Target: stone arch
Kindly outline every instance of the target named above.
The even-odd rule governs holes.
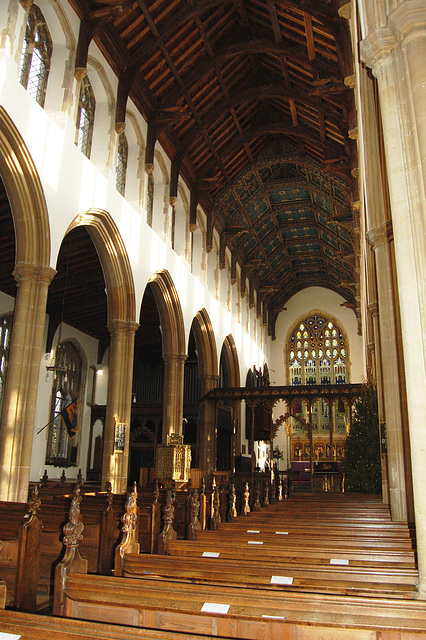
[[[167,354],[184,355],[186,351],[184,325],[182,311],[178,294],[172,278],[167,270],[163,270],[155,273],[149,280],[159,313],[162,330],[163,350],[163,357]]]
[[[222,347],[221,360],[223,356],[223,364],[226,369],[224,373],[224,386],[233,387],[240,387],[240,372],[237,349],[232,335],[228,335],[225,339]]]
[[[192,328],[194,332],[198,353],[198,358],[199,376],[202,381],[212,380],[213,378],[218,376],[218,366],[216,342],[213,329],[210,318],[205,308],[197,312],[192,324]],[[203,384],[201,394],[204,395]]]
[[[15,228],[16,246],[16,263],[25,263],[40,266],[49,266],[50,260],[50,231],[47,208],[42,186],[37,170],[24,141],[16,127],[4,108],[0,105],[0,171],[10,204]]]
[[[80,214],[75,218],[67,229],[67,233],[79,226],[86,226],[98,253],[104,274],[108,297],[108,326],[112,325],[113,321],[135,322],[136,313],[134,281],[126,248],[117,226],[108,212],[100,209],[92,209]]]

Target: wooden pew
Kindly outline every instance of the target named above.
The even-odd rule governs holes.
[[[310,592],[329,594],[354,595],[380,598],[385,597],[412,599],[417,597],[418,572],[414,569],[398,569],[368,568],[326,565],[314,567],[294,564],[290,567],[273,562],[268,563],[259,558],[257,562],[218,558],[175,556],[148,556],[144,554],[126,554],[123,559],[121,569],[121,576],[131,578],[154,579],[158,578],[181,582],[185,581],[200,584],[208,583],[220,586],[224,584],[252,589],[261,588],[283,591]]]
[[[34,488],[27,504],[15,503],[1,503],[0,512],[0,575],[4,580],[7,586],[7,593],[8,603],[18,609],[33,611],[37,608],[37,588],[39,577],[39,565],[42,524],[37,515],[40,509],[40,502],[37,489]]]
[[[195,584],[157,580],[140,580],[66,572],[62,579],[61,599],[60,616],[141,627],[172,630],[189,634],[194,632],[252,640],[268,638],[275,640],[306,636],[296,636],[299,628],[308,625],[317,629],[317,638],[332,637],[345,638],[372,638],[371,631],[381,631],[387,639],[394,638],[400,640],[414,633],[426,634],[426,602],[327,595],[308,593],[281,593],[264,589],[249,590],[222,585],[219,592],[217,585]],[[206,603],[226,605],[222,612],[205,610]]]
[[[162,628],[161,630],[138,628],[132,627],[130,634],[128,626],[105,624],[72,619],[38,615],[6,610],[0,610],[0,630],[4,633],[18,636],[23,640],[44,640],[52,638],[58,638],[58,640],[119,640],[157,640],[185,640],[180,632],[169,631]],[[184,635],[187,640],[207,640],[212,636],[197,633]],[[230,639],[222,636],[223,640]]]

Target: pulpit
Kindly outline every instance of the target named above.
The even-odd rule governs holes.
[[[157,445],[156,456],[156,477],[167,485],[170,485],[174,480],[178,488],[187,482],[190,476],[191,458],[191,446],[183,444],[183,435],[177,434],[169,434],[167,437],[167,445]]]

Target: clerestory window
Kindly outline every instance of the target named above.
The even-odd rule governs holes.
[[[32,5],[29,10],[27,19],[25,35],[21,53],[19,69],[19,81],[27,90],[40,106],[44,106],[46,90],[52,52],[52,40],[45,20],[41,11],[36,5]]]
[[[124,197],[125,191],[126,175],[128,155],[128,144],[126,136],[124,132],[119,134],[118,143],[116,163],[116,188],[119,193]]]
[[[96,105],[93,90],[89,80],[87,76],[82,79],[81,83],[77,119],[76,125],[77,131],[77,136],[76,145],[87,158],[90,158],[94,123],[95,107]]]

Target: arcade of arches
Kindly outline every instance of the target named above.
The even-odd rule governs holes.
[[[0,5],[0,219],[2,242],[0,264],[0,500],[26,501],[29,481],[37,481],[47,468],[49,477],[75,478],[80,468],[86,481],[124,492],[133,480],[147,486],[158,475],[163,480],[195,478],[271,467],[274,447],[281,453],[280,470],[293,469],[295,479],[311,481],[314,462],[327,461],[342,465],[355,400],[364,379],[377,384],[379,420],[386,429],[386,450],[382,450],[382,493],[395,521],[410,521],[416,526],[420,598],[426,594],[425,275],[426,19],[423,0],[369,0],[300,2],[149,1],[11,0]],[[174,447],[183,447],[185,464],[177,469],[166,458]]]

